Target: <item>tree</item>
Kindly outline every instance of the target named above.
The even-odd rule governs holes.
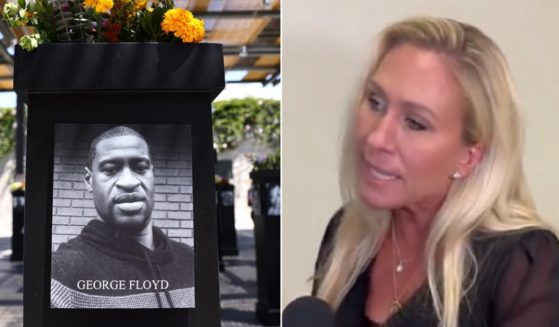
[[[0,108],[0,158],[2,158],[11,151],[15,144],[15,110],[10,108]]]
[[[273,152],[279,152],[280,146],[280,101],[276,100],[250,98],[221,101],[214,102],[213,115],[214,145],[217,151],[220,152],[236,148],[243,140],[250,139],[268,148]]]

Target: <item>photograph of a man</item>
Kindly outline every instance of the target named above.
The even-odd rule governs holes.
[[[89,221],[77,236],[59,245],[56,251],[52,253],[51,268],[51,308],[182,308],[194,307],[194,250],[186,244],[171,239],[159,228],[154,226],[153,219],[155,184],[154,168],[149,146],[144,137],[134,129],[124,126],[118,126],[102,132],[89,144],[89,153],[83,176],[85,191],[91,193],[97,217]]]

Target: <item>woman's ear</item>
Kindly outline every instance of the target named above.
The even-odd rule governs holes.
[[[465,177],[469,175],[481,161],[483,157],[485,150],[485,146],[480,142],[479,142],[471,146],[464,147],[463,152],[460,157],[458,163],[457,172],[461,177]]]

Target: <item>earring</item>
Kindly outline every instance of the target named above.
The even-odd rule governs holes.
[[[451,177],[452,180],[456,180],[462,178],[461,174],[459,172],[455,172]]]

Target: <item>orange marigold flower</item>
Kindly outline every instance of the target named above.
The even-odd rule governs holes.
[[[112,8],[114,4],[113,0],[84,0],[83,4],[84,8],[94,8],[95,12],[100,13],[107,12]]]
[[[147,4],[147,0],[136,0],[135,3],[135,9],[137,10],[141,10],[146,9]]]
[[[161,24],[162,30],[168,33],[172,33],[177,37],[181,39],[184,43],[199,42],[203,40],[205,33],[203,20],[194,18],[191,12],[185,9],[179,8],[175,8],[167,11]]]

